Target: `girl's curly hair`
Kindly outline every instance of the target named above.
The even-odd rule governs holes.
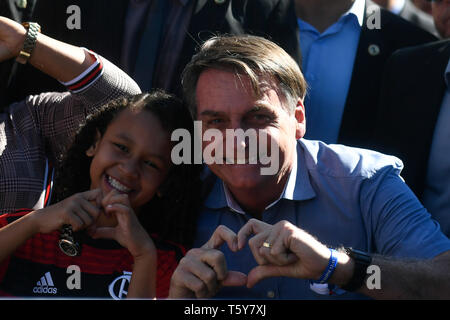
[[[151,112],[160,122],[163,128],[171,135],[172,131],[179,128],[187,129],[193,138],[193,121],[187,108],[175,96],[159,91],[155,91],[126,98],[119,98],[105,105],[96,112],[88,116],[77,132],[71,145],[60,159],[56,172],[53,203],[58,202],[76,193],[89,190],[91,182],[89,173],[92,158],[86,155],[86,151],[94,144],[97,132],[103,137],[109,124],[124,110],[143,110]],[[193,157],[193,150],[190,150],[192,156],[190,164],[172,164],[167,177],[160,189],[162,197],[156,196],[140,209],[139,220],[146,230],[150,233],[155,233],[163,239],[177,242],[189,247],[193,241],[198,208],[200,201],[201,180],[200,179],[201,165],[194,164]]]

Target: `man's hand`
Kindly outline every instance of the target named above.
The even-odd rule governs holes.
[[[169,295],[169,298],[207,298],[216,295],[219,290],[222,286],[244,286],[247,282],[247,276],[241,272],[229,271],[227,269],[225,258],[222,252],[217,249],[226,242],[229,248],[234,252],[238,251],[237,236],[233,231],[224,226],[219,226],[215,231],[207,243],[200,248],[191,249],[180,262],[172,277]]]
[[[259,265],[250,271],[248,278],[247,287],[251,288],[258,282],[265,278],[283,276],[288,277],[308,279],[318,279],[326,267],[330,256],[330,250],[306,232],[286,221],[281,221],[273,226],[255,219],[251,219],[247,224],[242,227],[237,236],[238,240],[239,248],[243,247],[248,238],[251,234],[255,234],[248,242],[255,259]]]

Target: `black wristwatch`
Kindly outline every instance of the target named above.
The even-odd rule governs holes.
[[[347,284],[341,287],[343,290],[352,292],[357,290],[361,288],[367,276],[367,267],[371,265],[372,257],[368,253],[350,248],[345,248],[346,253],[354,262],[354,269],[353,274],[351,278]]]
[[[75,236],[73,231],[71,225],[64,225],[61,229],[60,237],[58,243],[60,248],[66,255],[71,256],[77,256],[81,255],[81,247],[78,240]]]

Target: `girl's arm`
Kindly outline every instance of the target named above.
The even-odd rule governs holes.
[[[16,220],[12,223],[5,226],[0,229],[0,262],[4,261],[7,257],[11,255],[15,250],[27,240],[37,233],[38,227],[36,219],[36,210],[29,213]]]
[[[99,188],[85,192],[76,194],[56,204],[28,213],[11,223],[0,228],[0,263],[10,255],[21,245],[37,233],[48,233],[59,229],[66,224],[70,224],[75,231],[88,227],[95,221],[100,213],[100,209],[93,204],[101,194]]]
[[[137,298],[152,298],[152,299],[156,297],[156,280],[157,268],[156,249],[149,248],[148,253],[142,255],[138,257],[134,257],[134,264],[130,283],[127,296],[128,299]]]
[[[28,62],[37,68],[60,81],[69,89],[65,93],[43,93],[39,95],[30,96],[24,101],[13,104],[8,108],[11,119],[16,119],[18,114],[23,120],[24,115],[31,117],[22,123],[30,123],[30,128],[36,131],[36,139],[41,139],[48,147],[46,157],[52,159],[57,159],[61,153],[69,144],[80,123],[85,120],[88,115],[110,101],[122,96],[130,96],[141,92],[139,86],[125,73],[107,60],[86,50],[48,37],[42,34],[38,34],[35,47]],[[22,25],[4,17],[0,17],[0,61],[17,57],[23,46],[26,30]]]
[[[60,81],[66,82],[75,78],[90,66],[96,60],[81,48],[67,44],[51,38],[39,33],[37,37],[36,43],[28,62],[43,72]],[[20,24],[10,19],[4,17],[0,17],[0,62],[18,56],[23,46],[27,30]]]

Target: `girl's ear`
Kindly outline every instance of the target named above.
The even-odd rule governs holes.
[[[93,143],[86,151],[86,155],[89,157],[93,157],[95,154],[97,150],[101,137],[100,133],[97,129],[96,131],[96,136]]]

